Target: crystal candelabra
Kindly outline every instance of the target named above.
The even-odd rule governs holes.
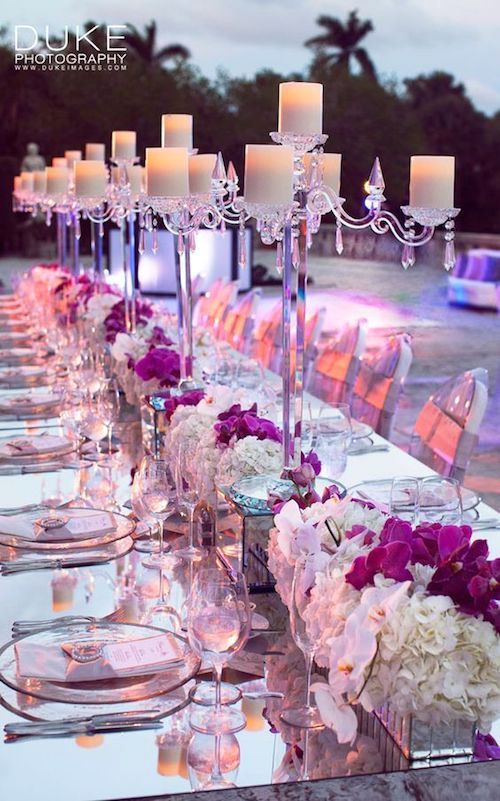
[[[119,228],[123,269],[125,317],[126,329],[133,333],[136,328],[136,297],[137,273],[135,231],[135,225],[136,217],[141,205],[141,194],[133,192],[129,176],[129,169],[140,162],[138,158],[123,159],[115,158],[113,162],[118,168],[118,181],[110,186],[109,204],[112,210],[111,218]]]
[[[183,197],[141,196],[139,218],[140,231],[139,252],[145,252],[145,230],[152,234],[152,249],[155,254],[158,250],[158,218],[167,230],[174,234],[177,240],[176,279],[178,336],[180,363],[180,380],[179,389],[186,390],[194,387],[193,372],[193,341],[191,269],[191,252],[196,246],[196,233],[201,226],[211,229],[217,228],[222,220],[220,214],[210,193]]]
[[[273,132],[269,136],[278,144],[292,147],[294,154],[294,203],[288,207],[246,203],[244,197],[233,200],[235,209],[244,209],[249,216],[256,219],[258,231],[264,244],[277,243],[277,267],[282,276],[282,349],[283,353],[282,374],[283,396],[283,462],[285,470],[300,465],[302,429],[307,278],[308,271],[307,252],[312,243],[312,236],[319,230],[322,215],[332,211],[336,219],[336,249],[339,254],[343,252],[342,226],[357,229],[369,228],[378,234],[392,233],[403,246],[402,264],[406,268],[415,263],[415,248],[430,242],[437,226],[444,224],[446,241],[444,267],[451,269],[454,263],[454,220],[460,209],[442,209],[401,207],[406,219],[403,225],[394,214],[382,208],[385,185],[379,160],[375,160],[368,182],[367,214],[359,219],[352,217],[343,209],[344,199],[323,183],[321,164],[321,149],[328,136],[323,134],[305,136],[294,133]],[[311,164],[306,168],[304,156],[314,150]],[[422,231],[415,232],[415,224],[421,225]]]

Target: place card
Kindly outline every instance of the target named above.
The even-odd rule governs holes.
[[[161,634],[161,635],[138,640],[110,643],[106,644],[103,648],[103,656],[117,673],[137,668],[149,667],[156,668],[166,663],[178,660],[182,657],[182,651],[179,645],[170,634]]]

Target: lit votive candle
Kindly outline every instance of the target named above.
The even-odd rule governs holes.
[[[13,188],[14,192],[20,192],[22,189],[22,179],[21,175],[19,175],[14,177],[14,181]]]
[[[193,150],[193,119],[192,115],[184,114],[163,114],[161,122],[161,137],[162,147],[184,147],[189,150]]]
[[[112,159],[115,160],[119,159],[130,160],[136,157],[136,131],[112,131]]]
[[[33,192],[34,188],[34,172],[22,171],[21,174],[21,184],[23,191]]]
[[[297,82],[280,83],[279,90],[279,107],[278,130],[283,133],[294,133],[302,135],[312,135],[322,133],[323,104],[323,85],[319,83]]]
[[[55,167],[62,168],[66,168],[68,165],[67,159],[64,157],[54,157],[52,160],[52,166]]]
[[[105,161],[105,145],[102,143],[87,143],[85,146],[85,160],[90,161]]]
[[[161,743],[161,739],[159,737],[158,749],[157,772],[163,776],[176,776],[179,771],[180,763],[182,752],[182,748],[180,743]]]
[[[163,148],[146,148],[146,190],[148,196],[169,197],[186,197],[189,193],[188,162],[188,149],[181,147],[167,147]]]
[[[321,166],[322,176],[322,183],[331,188],[338,196],[340,192],[341,166],[342,154],[334,153],[323,153],[317,157]],[[313,154],[309,153],[304,155],[304,162],[307,169],[310,168],[313,158]]]
[[[104,742],[104,735],[100,734],[88,735],[82,734],[75,737],[75,743],[80,747],[90,749],[95,748],[101,746]]]
[[[68,168],[72,168],[76,163],[82,160],[82,151],[78,150],[67,150],[64,155],[66,159]]]
[[[53,166],[46,168],[47,184],[46,190],[48,195],[54,195],[63,194],[67,191],[69,179],[69,173],[66,167]]]
[[[262,730],[265,726],[265,720],[263,716],[263,711],[265,707],[266,703],[264,699],[252,699],[244,697],[242,700],[242,711],[246,718],[247,723],[246,728],[247,731],[257,731]]]
[[[34,189],[35,193],[42,194],[46,193],[46,187],[47,183],[46,174],[45,170],[38,170],[33,173],[34,177]]]
[[[100,198],[105,196],[107,185],[107,173],[105,165],[103,161],[89,161],[86,160],[75,163],[75,195],[81,197],[89,197]]]
[[[448,209],[454,207],[454,194],[455,160],[454,156],[412,156],[410,166],[410,193],[409,205],[418,208],[427,208]]]
[[[191,195],[196,194],[207,194],[211,192],[212,186],[212,174],[215,167],[216,159],[216,154],[201,154],[199,155],[193,155],[189,157],[189,190]]]
[[[293,200],[293,185],[294,153],[291,147],[272,145],[246,145],[244,198],[247,202],[274,205],[283,205],[290,204]]]
[[[74,600],[74,590],[77,583],[77,578],[63,570],[60,574],[55,574],[51,582],[52,590],[52,608],[54,612],[66,611],[72,608]]]

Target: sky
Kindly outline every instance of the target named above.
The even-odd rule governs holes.
[[[90,19],[111,24],[132,23],[142,28],[151,18],[157,20],[160,45],[179,42],[190,48],[193,62],[212,78],[220,66],[233,75],[252,75],[256,70],[267,67],[283,73],[305,69],[312,56],[302,43],[320,31],[314,22],[320,13],[345,18],[351,9],[356,8],[361,18],[373,20],[375,30],[364,41],[380,75],[400,80],[439,69],[450,72],[466,86],[467,92],[478,108],[489,114],[500,110],[500,0],[148,0],[144,3],[131,0],[54,0],[42,4],[38,0],[17,0],[7,11],[2,22],[13,30],[14,25],[31,25],[42,32],[47,24],[55,34],[67,24],[72,28]]]

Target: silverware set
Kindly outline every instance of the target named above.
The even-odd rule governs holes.
[[[14,621],[12,625],[12,636],[14,637],[60,627],[62,625],[72,625],[80,623],[84,624],[109,623],[119,623],[126,622],[126,611],[123,607],[120,607],[109,614],[101,618],[93,616],[77,615],[68,615],[55,618],[32,620],[22,620]]]
[[[351,447],[348,451],[348,456],[369,454],[379,452],[386,452],[390,450],[390,445],[380,444],[378,445],[371,445],[367,446]]]
[[[31,571],[49,569],[54,570],[61,569],[85,567],[104,565],[112,561],[116,557],[109,555],[100,556],[81,558],[83,557],[62,557],[45,559],[19,560],[5,563],[0,566],[0,574],[4,576],[16,574]]]
[[[88,716],[90,717],[70,718],[54,721],[18,721],[6,724],[4,730],[6,743],[28,738],[72,736],[80,734],[89,734],[157,729],[162,728],[162,720],[158,718],[160,711],[159,707],[145,711],[140,710]]]

